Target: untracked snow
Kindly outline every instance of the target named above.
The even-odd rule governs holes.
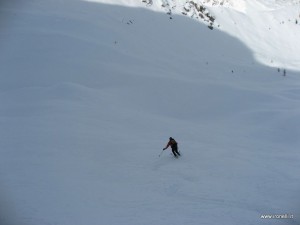
[[[300,58],[300,45],[298,44],[300,33],[300,0],[193,0],[189,1],[175,0],[143,0],[139,1],[135,0],[84,0],[88,2],[98,2],[116,5],[124,5],[128,7],[145,7],[152,10],[170,15],[185,15],[203,23],[209,24],[213,28],[219,29],[243,41],[253,52],[255,59],[268,66],[295,70],[299,70]]]
[[[299,224],[300,156],[299,150],[300,120],[300,86],[299,61],[289,44],[283,45],[286,56],[278,56],[275,46],[280,35],[268,42],[254,40],[253,30],[260,34],[261,27],[252,26],[251,30],[242,25],[250,23],[249,17],[239,11],[228,8],[212,8],[221,27],[211,30],[205,24],[182,15],[173,14],[171,19],[162,11],[151,10],[143,2],[124,1],[114,4],[74,0],[57,0],[47,1],[29,0],[2,3],[0,10],[0,181],[0,225],[157,225],[216,225]],[[177,140],[182,156],[178,159],[173,157],[170,150],[165,151],[158,157],[171,135]],[[297,33],[285,35],[287,44],[296,40]],[[276,26],[278,19],[267,16],[269,24]],[[261,52],[273,62],[262,64]],[[277,9],[271,13],[282,15],[286,12]],[[228,15],[241,26],[228,22]],[[278,219],[279,215],[285,215],[289,218]],[[263,219],[269,215],[276,218]],[[227,33],[236,32],[236,37]]]

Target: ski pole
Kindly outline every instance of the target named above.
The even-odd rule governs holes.
[[[163,151],[159,154],[159,158],[161,156],[164,150],[162,150]]]

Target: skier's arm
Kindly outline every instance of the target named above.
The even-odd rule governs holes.
[[[165,148],[162,149],[165,150],[170,146],[170,142],[168,142]]]

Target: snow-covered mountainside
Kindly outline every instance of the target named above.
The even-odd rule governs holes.
[[[295,23],[297,5],[288,5],[281,1],[271,8],[271,1],[227,1],[222,5],[205,4],[205,11],[215,18],[212,29],[208,29],[210,22],[191,18],[193,9],[199,8],[200,1],[179,6],[180,1],[168,1],[169,5],[178,3],[171,13],[158,1],[151,2],[135,0],[53,0],[49,1],[28,0],[24,1],[5,1],[0,8],[0,221],[1,225],[181,225],[236,225],[299,225],[300,155],[300,84],[298,47],[299,25]],[[162,152],[170,136],[177,140],[182,157],[175,159],[169,149]]]
[[[297,44],[300,36],[300,0],[190,0],[186,1],[176,0],[142,0],[138,1],[126,0],[88,0],[86,1],[101,2],[112,4],[117,4],[136,7],[144,7],[167,14],[171,20],[174,14],[187,16],[205,24],[211,29],[216,28],[228,33],[242,41],[250,48],[251,48],[256,59],[268,66],[295,70],[299,70],[300,58],[300,45]]]

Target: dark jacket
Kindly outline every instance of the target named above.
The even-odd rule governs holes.
[[[174,139],[170,139],[165,148],[163,149],[167,149],[170,145],[172,149],[177,149],[177,143]]]

